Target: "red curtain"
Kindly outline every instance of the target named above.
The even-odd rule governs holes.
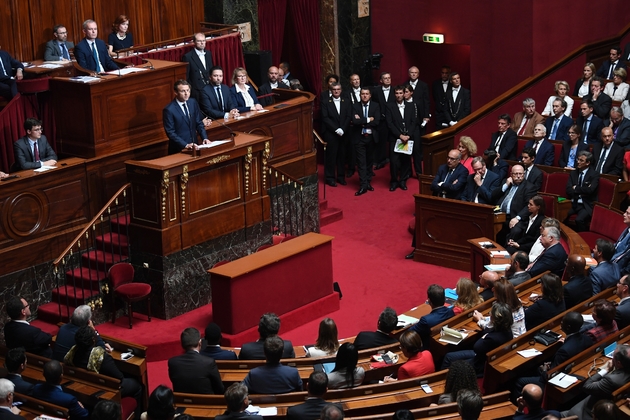
[[[7,105],[0,113],[0,127],[1,131],[0,142],[0,170],[6,173],[10,173],[10,167],[14,160],[13,151],[13,142],[19,139],[24,134],[23,126],[26,116],[24,111],[23,100],[22,96],[18,93]]]
[[[283,43],[286,13],[287,0],[258,0],[258,17],[259,23],[260,45],[260,50],[270,50],[272,53],[272,62],[276,65],[280,62],[281,58]]]
[[[296,42],[299,52],[300,67],[308,85],[312,91],[317,92],[316,87],[320,85],[321,81],[321,77],[320,62],[321,58],[320,45],[320,18],[319,2],[316,0],[291,0],[289,3],[290,15],[296,29]]]

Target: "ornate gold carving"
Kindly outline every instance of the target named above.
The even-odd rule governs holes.
[[[213,158],[208,161],[207,160],[207,164],[213,165],[227,160],[230,159],[230,155],[222,155]]]
[[[253,150],[252,146],[249,146],[247,150],[247,155],[246,155],[244,168],[245,172],[245,196],[249,195],[248,194],[250,181],[250,173],[251,165],[253,157],[252,152],[253,154]]]
[[[169,182],[169,171],[167,170],[163,172],[162,185],[161,184],[162,199],[162,221],[166,221],[166,214],[167,194]]]
[[[180,176],[181,201],[182,213],[182,217],[186,212],[186,191],[188,180],[188,165],[184,165],[183,168],[182,174]]]
[[[262,184],[263,192],[266,188],[267,170],[268,157],[269,159],[270,153],[270,142],[266,140],[265,145],[262,157]]]

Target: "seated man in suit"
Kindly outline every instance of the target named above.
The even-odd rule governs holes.
[[[612,130],[615,143],[624,148],[630,145],[630,120],[624,116],[624,110],[620,107],[615,106],[611,108],[610,115],[610,119],[604,121],[603,125],[610,128]]]
[[[577,162],[577,170],[570,173],[566,188],[567,197],[572,200],[572,206],[567,215],[565,222],[566,224],[572,215],[577,215],[575,220],[576,230],[579,232],[588,230],[593,210],[594,203],[597,199],[599,179],[599,174],[592,168],[593,156],[589,151],[582,151],[578,153]]]
[[[23,80],[23,75],[24,65],[18,60],[12,57],[8,52],[0,50],[0,61],[2,65],[0,68],[0,96],[10,100],[18,94],[16,80]],[[13,71],[15,68],[15,77]]]
[[[197,133],[203,140],[203,144],[210,144],[205,128],[205,124],[210,124],[209,119],[203,119],[197,102],[192,98],[190,98],[191,90],[190,85],[187,81],[179,79],[174,85],[175,97],[163,110],[163,126],[169,140],[168,154],[178,153],[184,150],[192,150],[197,148]]]
[[[258,92],[259,96],[258,97],[259,101],[262,106],[268,106],[273,104],[274,102],[273,94],[272,89],[286,89],[286,85],[285,85],[279,81],[279,77],[278,68],[274,66],[270,66],[268,70],[268,80],[259,87]],[[272,96],[265,96],[270,95]]]
[[[56,360],[52,360],[45,363],[43,369],[43,375],[45,379],[45,383],[36,384],[31,395],[35,398],[63,407],[68,408],[70,418],[74,420],[80,420],[89,418],[89,413],[77,399],[71,394],[64,392],[61,386],[61,382],[63,377],[63,370],[61,364]]]
[[[592,294],[593,296],[617,284],[619,278],[621,277],[619,267],[610,261],[614,254],[614,244],[611,242],[602,238],[598,238],[593,249],[593,258],[597,261],[598,265],[590,270],[590,277],[592,284]]]
[[[307,384],[308,396],[305,402],[301,404],[290,406],[287,411],[287,420],[316,420],[320,418],[320,414],[327,403],[324,397],[327,391],[328,385],[328,375],[324,372],[314,372],[311,373]]]
[[[232,101],[229,88],[223,82],[223,68],[216,66],[210,70],[210,84],[204,87],[200,97],[200,106],[203,113],[210,118],[215,119],[224,119],[235,118],[240,115]]]
[[[596,75],[603,79],[607,79],[612,80],[614,76],[614,71],[621,68],[626,69],[626,63],[621,59],[622,51],[620,46],[616,46],[611,48],[609,52],[609,60],[605,60],[602,64],[597,71]]]
[[[198,394],[220,394],[224,392],[224,387],[216,364],[214,359],[200,354],[201,344],[201,336],[199,332],[196,328],[189,327],[182,332],[180,337],[181,345],[186,352],[181,355],[173,357],[168,360],[168,371],[169,377],[173,385],[173,391],[178,392]]]
[[[25,299],[14,296],[9,299],[6,305],[6,310],[11,320],[4,325],[4,333],[6,345],[10,350],[17,347],[23,347],[27,352],[34,353],[49,358],[53,355],[50,346],[52,340],[52,336],[38,328],[33,326],[28,323],[27,318],[31,316],[30,306]]]
[[[46,136],[42,135],[42,122],[33,118],[27,118],[23,124],[27,134],[23,137],[14,143],[14,153],[15,161],[13,170],[37,169],[43,166],[55,166],[57,162],[57,156],[47,141]]]
[[[373,332],[369,331],[364,331],[359,333],[354,340],[354,344],[358,351],[370,348],[378,347],[399,342],[395,337],[390,336],[390,334],[396,327],[398,322],[398,318],[395,310],[389,307],[386,307],[379,316],[377,327],[377,331]]]
[[[107,47],[103,41],[97,38],[98,32],[97,23],[93,20],[89,19],[83,22],[83,32],[85,36],[76,46],[74,50],[74,55],[79,65],[87,70],[93,71],[97,73],[118,70],[119,68],[109,55]]]
[[[625,274],[618,282],[616,288],[616,293],[620,300],[616,308],[615,320],[619,329],[621,330],[630,324],[630,291],[629,276]]]
[[[298,370],[293,367],[282,365],[280,362],[285,345],[282,339],[276,335],[268,336],[264,341],[264,349],[266,364],[262,366],[250,370],[243,382],[250,392],[256,394],[278,394],[302,391],[302,382]]]
[[[8,372],[6,378],[12,382],[15,386],[15,391],[24,395],[31,395],[34,385],[35,384],[25,381],[20,374],[25,370],[27,362],[25,351],[23,347],[19,347],[8,350],[5,360],[5,366]]]
[[[251,415],[245,412],[250,403],[247,386],[240,382],[238,382],[229,386],[225,391],[224,396],[227,406],[226,412],[222,415],[216,416],[215,420],[247,419],[252,420],[263,420],[263,417],[258,415]]]
[[[420,318],[419,322],[412,326],[411,329],[419,334],[422,340],[424,350],[428,349],[431,335],[431,328],[454,316],[452,308],[444,306],[445,302],[445,292],[443,287],[437,284],[433,284],[428,287],[427,294],[428,298],[427,302],[431,308],[431,312],[428,314]]]
[[[244,360],[265,360],[264,344],[267,337],[277,335],[279,331],[281,324],[280,318],[274,313],[266,313],[261,316],[258,327],[259,337],[257,341],[243,344],[243,345],[239,354],[239,359]],[[288,341],[284,341],[284,349],[282,354],[282,358],[295,358],[295,353],[291,342],[287,340]]]
[[[469,175],[464,192],[461,198],[464,202],[465,201],[483,204],[492,204],[492,192],[500,186],[499,176],[492,172],[487,170],[485,160],[480,156],[473,157],[472,167],[475,172],[474,174]]]
[[[525,271],[529,263],[529,258],[527,253],[523,251],[517,251],[512,255],[510,268],[507,270],[506,275],[509,282],[516,286],[517,286],[531,278],[530,274]]]
[[[7,379],[0,379],[0,420],[25,420],[24,417],[20,416],[21,411],[18,407],[13,405],[14,403],[14,384]]]
[[[511,128],[516,132],[518,136],[532,137],[534,134],[534,130],[535,126],[544,122],[544,118],[535,109],[535,101],[531,98],[526,98],[523,102],[523,111],[516,113],[514,116]]]
[[[497,204],[502,212],[507,213],[506,221],[502,229],[497,235],[497,242],[501,243],[505,243],[506,237],[510,230],[522,219],[528,216],[529,213],[527,205],[529,201],[536,193],[534,185],[524,179],[524,170],[523,166],[517,164],[512,167],[511,175],[501,187],[494,190],[492,196],[492,201]]]
[[[548,227],[543,230],[540,239],[540,241],[544,249],[543,251],[534,262],[530,263],[527,270],[533,278],[534,277],[548,270],[553,274],[558,276],[562,276],[567,258],[566,252],[560,242],[560,229],[553,227]]]
[[[534,139],[528,141],[525,145],[524,150],[532,148],[534,157],[533,164],[552,166],[554,162],[554,146],[548,141],[546,141],[545,137],[547,133],[547,129],[543,124],[538,124],[534,130]],[[562,117],[567,118],[564,114]]]
[[[592,297],[592,283],[588,276],[586,276],[586,259],[582,256],[577,254],[573,254],[568,257],[567,264],[562,280],[567,282],[563,287],[563,292],[566,308],[570,308]]]
[[[565,100],[557,98],[553,102],[553,116],[546,119],[545,124],[546,132],[549,136],[549,140],[562,140],[566,141],[570,140],[568,133],[569,128],[573,125],[573,120],[565,115],[567,104]],[[536,132],[534,136],[536,138]]]
[[[67,41],[68,33],[66,27],[58,24],[53,27],[53,33],[54,39],[47,42],[46,44],[44,56],[44,61],[69,61],[71,58],[69,53],[74,47],[74,43]]]
[[[188,63],[186,75],[186,80],[191,84],[191,94],[199,103],[204,87],[210,83],[210,71],[213,67],[212,55],[211,51],[206,49],[206,35],[200,32],[194,34],[193,38],[194,42],[194,48],[182,56],[182,61]]]
[[[68,352],[75,344],[75,336],[80,327],[89,326],[94,329],[94,325],[92,321],[92,312],[90,306],[86,305],[79,305],[74,311],[69,322],[60,327],[56,337],[53,354],[52,358],[61,362],[63,362],[65,356]],[[111,353],[112,347],[108,344],[104,343],[102,339],[97,332],[97,338],[96,345],[104,348],[107,352]]]
[[[461,158],[461,154],[456,148],[449,151],[446,164],[440,165],[436,175],[431,185],[431,189],[435,195],[445,198],[460,199],[463,192],[465,190],[468,176],[468,171],[465,166],[460,163]]]
[[[630,207],[623,213],[623,219],[624,223],[627,227],[623,230],[615,244],[615,254],[613,255],[612,262],[618,265],[622,275],[629,274],[627,270],[630,270]]]
[[[592,101],[593,105],[594,112],[600,119],[605,120],[609,117],[609,113],[611,109],[612,105],[612,99],[608,95],[604,93],[604,81],[600,77],[594,76],[591,81],[591,93],[583,97],[583,100],[588,100]]]
[[[237,356],[234,351],[222,349],[220,346],[222,336],[220,327],[216,323],[212,322],[206,326],[204,338],[205,336],[206,345],[204,349],[199,353],[217,360],[237,360]]]
[[[601,143],[596,143],[593,147],[593,154],[595,171],[599,174],[606,174],[615,175],[621,178],[623,169],[623,159],[625,151],[616,141],[613,141],[613,130],[609,127],[605,127],[601,132]]]
[[[541,190],[543,181],[543,174],[541,170],[535,166],[534,161],[535,163],[537,154],[533,147],[525,147],[522,152],[521,158],[521,162],[525,171],[524,178],[534,186],[537,192]]]
[[[516,160],[517,133],[510,128],[511,118],[508,114],[503,114],[499,116],[498,123],[498,131],[492,134],[491,143],[489,148],[496,150],[503,159]]]
[[[580,105],[580,114],[576,121],[576,125],[580,127],[582,132],[579,142],[589,144],[597,144],[601,138],[601,131],[604,127],[602,119],[594,114],[594,109],[593,102],[588,99],[583,99]]]

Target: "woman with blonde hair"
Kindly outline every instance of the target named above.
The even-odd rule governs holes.
[[[556,94],[549,97],[546,105],[541,115],[545,116],[549,116],[553,115],[553,102],[558,98],[563,100],[567,103],[567,107],[564,113],[567,117],[572,118],[572,109],[574,104],[574,100],[568,95],[569,89],[569,84],[565,81],[555,81],[555,90]]]
[[[232,98],[232,102],[241,114],[246,112],[262,110],[263,108],[258,99],[252,86],[247,83],[247,71],[242,67],[238,67],[234,69],[232,79],[232,86],[230,89],[230,93]]]
[[[626,83],[627,73],[626,69],[622,68],[618,68],[612,73],[614,74],[612,82],[607,83],[605,88],[604,93],[611,97],[612,100],[621,102],[625,100],[628,94],[629,89],[630,85]]]
[[[338,331],[335,322],[330,318],[324,318],[319,325],[319,331],[315,346],[306,349],[306,357],[318,357],[335,355],[339,347],[338,336]]]
[[[577,80],[574,89],[573,96],[577,96],[581,98],[591,93],[591,83],[592,79],[596,72],[596,66],[591,62],[589,62],[584,65],[583,70],[583,77]]]
[[[483,303],[484,299],[478,293],[476,285],[468,278],[460,278],[456,286],[457,299],[453,306],[453,311],[456,315]]]
[[[475,172],[472,168],[472,159],[476,156],[477,150],[477,146],[471,137],[467,136],[462,136],[457,147],[458,150],[461,154],[461,158],[460,163],[465,166],[468,170],[469,174],[473,174]]]

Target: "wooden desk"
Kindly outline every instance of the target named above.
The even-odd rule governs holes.
[[[208,270],[213,294],[212,304],[214,321],[221,326],[224,334],[237,334],[257,326],[262,313],[273,312],[281,316],[292,311],[303,311],[308,304],[312,318],[326,314],[319,309],[328,309],[329,304],[334,303],[338,309],[339,302],[337,294],[333,290],[332,261],[332,237],[313,233],[308,233],[299,237],[218,267]],[[302,272],[300,281],[296,281],[295,272]],[[325,305],[318,304],[330,301]]]
[[[30,66],[24,68],[24,75],[26,79],[33,78],[37,78],[46,76],[53,77],[71,77],[75,75],[75,68],[72,61],[60,62],[46,62],[43,60],[32,60]],[[49,63],[55,65],[61,66],[53,69],[49,68],[41,67],[44,63]]]
[[[2,251],[2,263],[0,267],[0,275],[8,274],[26,266],[33,266],[33,255],[37,255],[37,261],[54,260],[91,218],[88,197],[88,189],[84,159],[71,158],[59,161],[56,169],[38,173],[33,170],[25,170],[14,173],[18,178],[2,181],[0,185],[0,206],[2,210],[0,220],[0,247]]]
[[[480,238],[471,239],[467,240],[470,245],[470,266],[471,280],[477,283],[480,275],[485,271],[486,271],[484,266],[490,264],[511,264],[511,258],[494,258],[491,256],[491,252],[496,251],[505,251],[505,248],[493,240],[483,237]],[[480,242],[490,242],[496,247],[492,248],[485,248],[480,245]]]
[[[467,240],[471,238],[484,237],[490,237],[494,238],[495,226],[500,225],[505,221],[505,214],[494,214],[494,206],[473,203],[419,194],[415,194],[416,208],[416,248],[414,257],[415,261],[423,262],[466,271],[470,270],[471,261],[470,256],[470,246]]]
[[[176,80],[185,79],[186,63],[153,60],[154,70],[147,70],[122,76],[109,75],[101,76],[98,82],[86,83],[76,82],[66,78],[57,77],[50,80],[50,87],[56,127],[57,140],[62,154],[88,158],[97,157],[157,143],[165,139],[162,121],[162,109],[173,99],[173,86]]]

